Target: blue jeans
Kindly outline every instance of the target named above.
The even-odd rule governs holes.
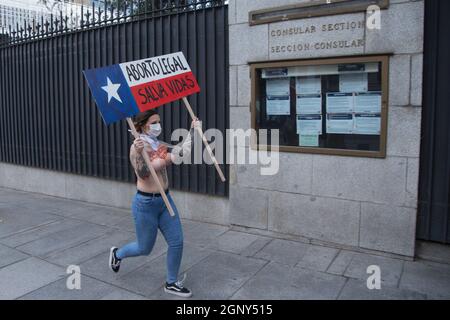
[[[175,214],[174,218],[171,216],[161,196],[157,197],[142,195],[136,192],[132,204],[132,209],[135,225],[137,241],[128,244],[117,250],[116,255],[119,259],[138,256],[147,255],[152,251],[157,236],[158,228],[160,229],[168,245],[167,260],[167,282],[172,283],[177,281],[183,250],[183,233],[178,211],[172,198],[169,192],[167,196]]]

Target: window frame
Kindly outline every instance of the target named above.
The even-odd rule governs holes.
[[[292,146],[287,146],[279,145],[279,152],[303,153],[360,157],[377,158],[386,158],[389,94],[389,54],[382,55],[364,55],[341,57],[306,59],[285,60],[254,62],[249,62],[251,86],[251,100],[250,105],[251,129],[258,131],[256,124],[256,97],[260,97],[259,92],[258,80],[256,77],[258,69],[303,66],[326,65],[334,64],[355,63],[381,62],[381,91],[382,95],[381,108],[380,151],[355,150],[331,148]],[[252,134],[250,141],[250,146],[252,150],[270,150],[270,146],[256,143],[257,137]]]

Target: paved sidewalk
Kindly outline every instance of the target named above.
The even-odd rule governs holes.
[[[186,286],[192,289],[195,299],[450,299],[450,264],[421,260],[412,262],[278,239],[231,230],[227,227],[211,224],[183,220],[185,243],[181,272],[188,272]],[[108,268],[107,263],[110,245],[120,246],[134,239],[134,228],[129,211],[86,203],[0,188],[0,299],[172,299],[162,289],[165,277],[166,244],[160,234],[151,255],[124,260],[119,273],[114,275]],[[369,265],[378,265],[381,269],[381,290],[368,290],[366,284],[367,276],[366,270]],[[81,290],[68,290],[66,284],[68,275],[66,271],[69,265],[79,265],[81,272]]]

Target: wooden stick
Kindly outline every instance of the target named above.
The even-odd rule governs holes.
[[[214,163],[214,165],[222,181],[223,182],[227,181],[226,180],[222,171],[219,166],[218,162],[213,153],[203,132],[201,127],[196,127],[196,128],[201,136],[204,144],[210,156]],[[183,97],[182,99],[193,121],[196,117],[186,97]]]
[[[172,207],[162,186],[155,170],[151,164],[151,161],[148,155],[148,153],[143,150],[142,154],[147,165],[148,166],[152,176],[157,185],[161,195],[162,196],[167,208],[168,208],[169,212],[172,217],[176,215],[175,214]],[[139,133],[137,132],[133,122],[131,118],[127,118],[127,121],[132,133],[135,138],[139,138]]]

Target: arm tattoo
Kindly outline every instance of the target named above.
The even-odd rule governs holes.
[[[141,179],[145,179],[149,177],[150,175],[150,171],[146,163],[142,154],[142,153],[137,154],[135,150],[132,154],[132,163],[135,169],[136,173]]]

